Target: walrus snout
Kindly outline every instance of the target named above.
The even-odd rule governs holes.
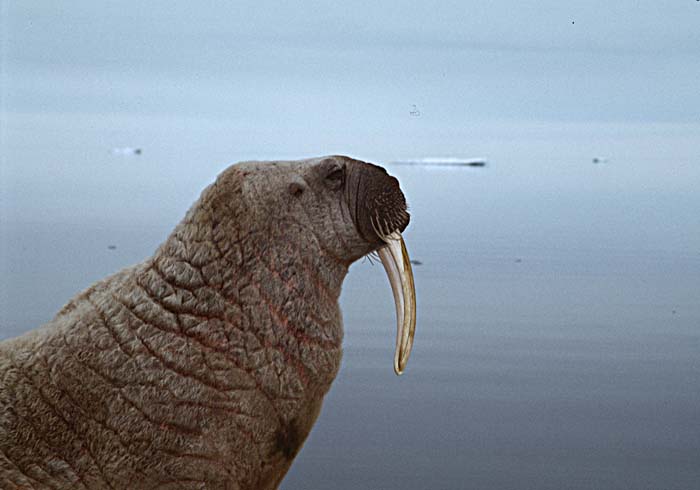
[[[383,238],[395,232],[402,232],[409,223],[410,219],[405,198],[397,179],[387,173],[385,169],[374,164],[352,160],[346,167],[348,181],[346,187],[348,195],[347,199],[352,219],[360,235],[368,242],[376,247],[383,246],[386,242]]]
[[[369,163],[352,160],[346,166],[347,180],[346,185],[348,205],[352,219],[361,237],[368,242],[377,253],[385,269],[393,292],[396,310],[397,324],[396,346],[394,360],[394,369],[397,375],[403,374],[412,348],[416,322],[416,308],[414,280],[408,252],[401,233],[407,226],[410,220],[405,198],[397,179],[389,174],[381,167]]]

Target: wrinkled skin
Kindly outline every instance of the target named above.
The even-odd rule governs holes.
[[[294,162],[249,162],[228,167],[205,192],[150,259],[98,282],[72,299],[50,323],[21,337],[0,343],[0,488],[71,489],[276,489],[311,429],[341,362],[342,319],[337,300],[350,263],[383,245],[370,224],[369,215],[379,215],[389,228],[403,231],[409,219],[398,183],[379,167],[341,156]]]

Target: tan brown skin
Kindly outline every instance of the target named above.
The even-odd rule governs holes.
[[[97,283],[71,300],[50,323],[21,337],[0,343],[0,489],[277,489],[319,413],[323,398],[340,368],[343,331],[338,299],[349,264],[382,245],[368,221],[368,214],[378,214],[395,229],[404,230],[409,219],[398,183],[379,167],[345,157],[336,156],[295,162],[249,162],[229,167],[208,187],[168,238],[149,259]]]

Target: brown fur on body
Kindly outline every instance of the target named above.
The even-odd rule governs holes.
[[[342,282],[351,263],[378,247],[357,231],[358,208],[347,183],[359,183],[357,175],[369,172],[374,182],[382,169],[340,156],[306,161],[238,164],[229,168],[208,188],[152,258],[93,285],[70,301],[50,323],[21,337],[0,343],[0,489],[276,489],[310,430],[341,361],[342,321],[338,303]],[[337,169],[342,167],[343,188],[337,188]],[[398,225],[402,230],[409,220],[403,208],[404,221]]]

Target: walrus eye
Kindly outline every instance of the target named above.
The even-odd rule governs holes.
[[[344,169],[341,165],[341,167],[334,167],[326,176],[326,181],[328,186],[333,190],[337,190],[341,188],[344,184],[345,174]]]
[[[297,182],[293,182],[288,185],[288,189],[289,193],[298,198],[299,197],[304,193],[304,186],[301,184]]]

